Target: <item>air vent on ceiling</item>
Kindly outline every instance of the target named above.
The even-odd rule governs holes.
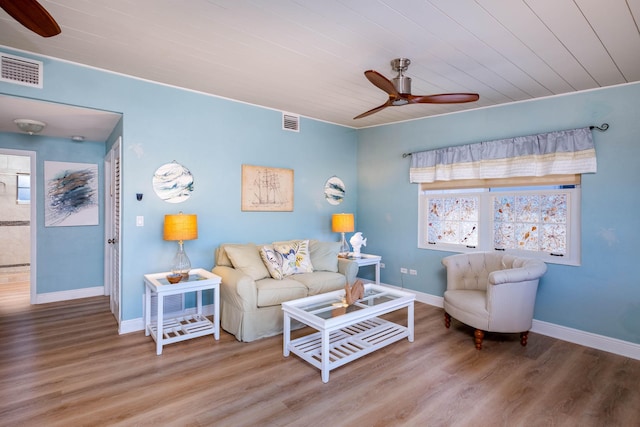
[[[43,87],[42,79],[43,75],[43,62],[34,60],[1,53],[0,56],[0,81],[40,88]]]
[[[282,126],[283,130],[285,130],[299,132],[299,116],[290,114],[288,113],[283,113],[282,116]]]

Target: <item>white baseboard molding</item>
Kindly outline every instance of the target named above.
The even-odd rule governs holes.
[[[35,304],[41,304],[75,299],[99,296],[105,296],[103,285],[98,287],[84,288],[73,290],[54,292],[36,294]]]
[[[537,333],[592,348],[639,360],[640,360],[640,345],[626,341],[562,326],[534,319],[531,331]]]
[[[558,339],[576,344],[608,352],[638,360],[640,360],[640,344],[633,343],[626,341],[583,331],[534,319],[531,331],[532,332]],[[441,308],[443,307],[443,297],[436,296],[390,285],[382,284],[382,285],[415,293],[417,301]]]

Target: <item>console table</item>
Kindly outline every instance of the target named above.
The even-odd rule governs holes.
[[[144,275],[145,289],[145,336],[151,335],[156,342],[156,354],[160,356],[164,345],[206,335],[212,335],[218,341],[220,332],[220,305],[219,286],[221,281],[220,277],[204,269],[192,269],[189,274],[189,278],[174,284],[169,283],[166,277],[169,273],[157,273]],[[196,313],[168,319],[164,319],[164,297],[169,295],[189,293],[187,292],[197,292],[197,304]],[[212,289],[214,293],[214,313],[212,322],[202,314],[202,290]],[[155,323],[151,323],[151,300],[152,294],[157,295],[157,318]]]

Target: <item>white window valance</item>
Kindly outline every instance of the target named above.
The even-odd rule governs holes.
[[[427,183],[441,181],[519,177],[539,177],[549,175],[595,173],[597,169],[595,149],[590,128],[585,128],[552,132],[543,134],[490,141],[413,153],[411,154],[410,183]]]

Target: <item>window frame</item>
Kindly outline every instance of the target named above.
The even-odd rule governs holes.
[[[16,204],[25,205],[30,204],[31,198],[31,175],[27,173],[16,173]],[[26,190],[24,189],[28,190],[28,194],[29,198],[28,199],[19,197],[21,194],[21,190]],[[28,185],[21,185],[21,179],[28,179]]]
[[[507,253],[517,256],[522,256],[540,259],[548,263],[577,266],[581,265],[581,214],[580,210],[581,202],[581,184],[571,184],[574,188],[558,188],[552,189],[547,186],[543,188],[528,189],[519,187],[504,188],[494,187],[487,188],[483,187],[447,189],[432,189],[419,185],[418,190],[418,248],[422,249],[461,253],[466,253],[478,251],[493,251]],[[521,249],[495,249],[494,244],[494,229],[493,196],[504,194],[523,194],[531,195],[535,194],[568,193],[569,197],[567,204],[567,220],[566,253],[562,255],[555,255],[545,252],[533,251]],[[429,206],[429,200],[435,195],[441,197],[445,195],[453,195],[463,197],[478,196],[478,241],[475,247],[462,244],[445,243],[437,242],[428,244],[428,227],[426,223]]]

